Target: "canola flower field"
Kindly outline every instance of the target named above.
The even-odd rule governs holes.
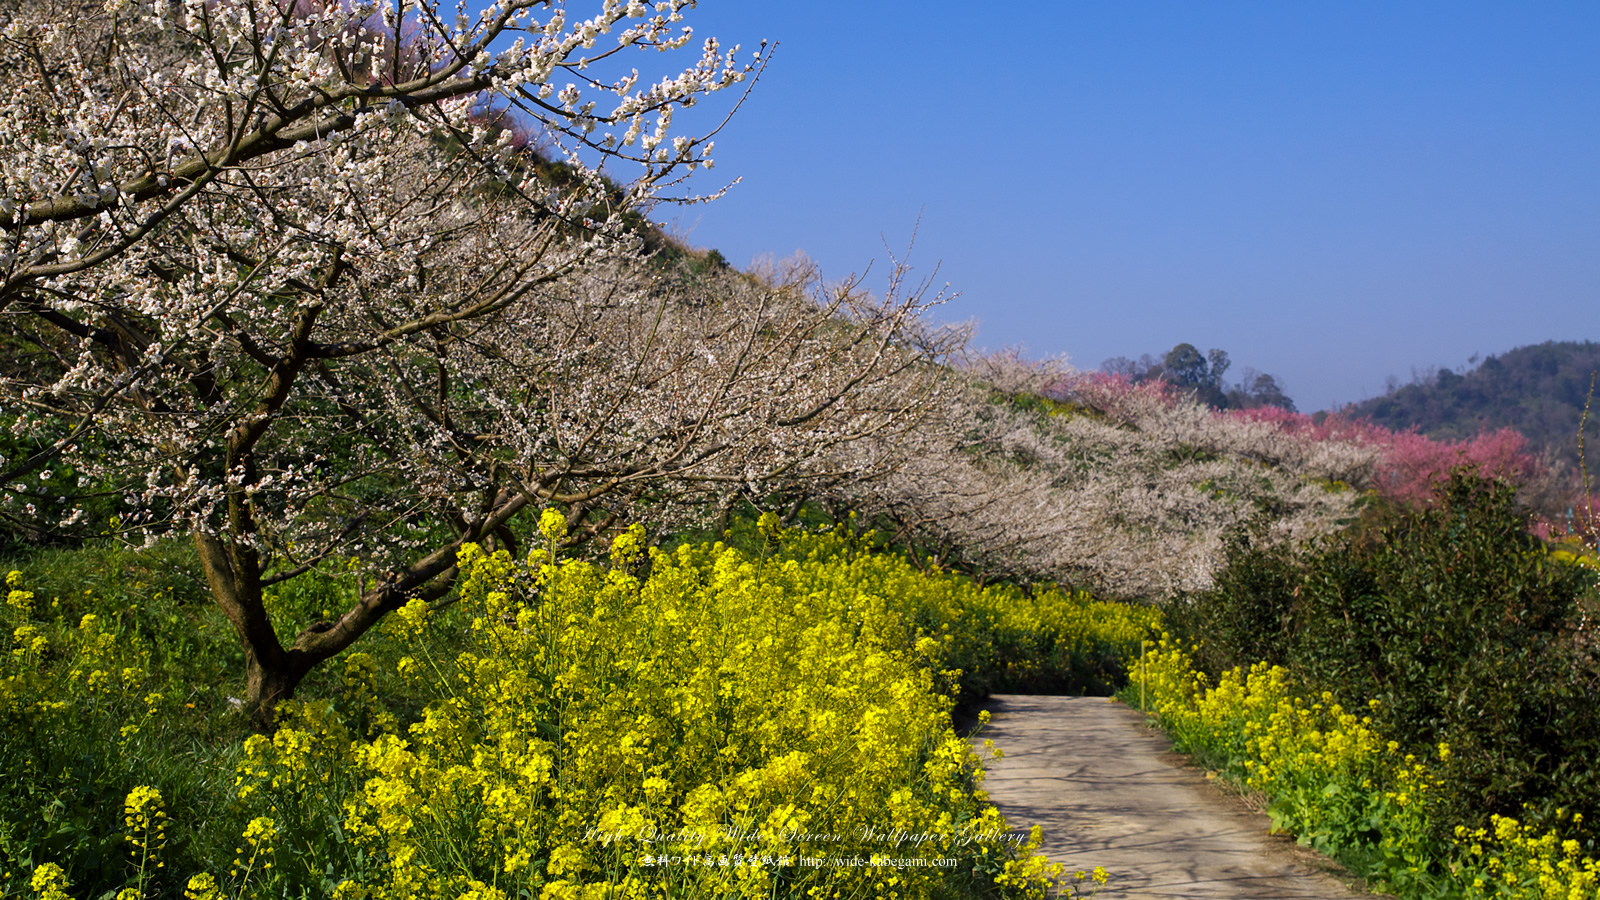
[[[1166,635],[1133,667],[1123,697],[1137,707],[1142,702],[1182,752],[1190,753],[1237,784],[1264,795],[1275,826],[1296,835],[1300,841],[1367,874],[1371,886],[1404,897],[1537,900],[1592,900],[1600,895],[1600,862],[1583,854],[1579,843],[1502,816],[1493,816],[1488,827],[1455,826],[1453,843],[1442,847],[1430,838],[1430,793],[1443,786],[1431,769],[1451,755],[1448,744],[1438,744],[1431,759],[1402,752],[1400,744],[1375,731],[1369,709],[1343,709],[1328,693],[1313,698],[1296,694],[1289,671],[1263,663],[1222,673],[1212,684],[1178,642]]]
[[[781,530],[766,516],[753,552],[709,542],[667,552],[645,547],[640,526],[619,536],[606,563],[564,559],[543,548],[522,559],[469,546],[461,552],[458,602],[438,610],[413,602],[328,678],[283,706],[272,736],[217,727],[228,710],[191,681],[196,660],[168,649],[161,616],[136,608],[118,616],[86,611],[94,598],[35,597],[25,572],[11,573],[3,616],[13,647],[0,663],[0,760],[0,898],[225,898],[1028,897],[1093,889],[1096,875],[1063,872],[1032,852],[1038,837],[1013,833],[983,794],[981,764],[951,723],[958,702],[994,689],[1106,687],[1159,621],[1157,611],[1060,592],[987,587],[874,551],[843,527],[826,533]],[[566,523],[552,510],[539,523],[548,547],[560,542]]]

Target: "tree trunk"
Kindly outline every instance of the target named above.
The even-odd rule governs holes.
[[[245,710],[257,731],[267,733],[273,729],[273,714],[277,703],[289,698],[309,667],[296,667],[280,641],[265,609],[258,559],[254,551],[203,532],[195,532],[194,541],[213,597],[230,621],[244,651],[246,666],[246,687]]]
[[[276,730],[275,714],[278,703],[292,698],[294,691],[309,669],[298,670],[295,666],[285,665],[270,667],[262,664],[259,658],[246,648],[246,694],[244,712],[250,719],[253,727],[258,733],[269,734]]]
[[[258,732],[271,733],[277,704],[292,697],[299,684],[314,667],[344,651],[386,615],[414,598],[431,604],[447,594],[455,581],[455,560],[462,544],[500,528],[529,502],[530,495],[516,495],[503,504],[498,511],[453,542],[435,550],[378,583],[335,621],[317,622],[302,630],[286,648],[276,631],[264,606],[261,563],[258,554],[244,543],[197,531],[192,535],[213,597],[233,626],[246,656],[246,711]]]

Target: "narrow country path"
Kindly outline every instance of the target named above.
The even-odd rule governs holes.
[[[987,704],[993,720],[979,735],[1003,751],[1004,759],[987,761],[986,789],[1014,830],[1041,825],[1044,837],[1042,852],[1070,872],[1102,865],[1111,875],[1096,900],[1144,900],[1148,898],[1216,898],[1230,900],[1348,900],[1372,896],[1350,892],[1342,882],[1314,868],[1315,857],[1285,837],[1268,835],[1269,820],[1221,793],[1199,770],[1185,767],[1161,732],[1148,727],[1139,712],[1104,698],[998,695]]]

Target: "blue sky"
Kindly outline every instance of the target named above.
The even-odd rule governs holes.
[[[1562,3],[872,3],[703,0],[691,19],[698,33],[753,48],[763,37],[781,42],[770,68],[740,114],[718,140],[716,176],[744,180],[716,204],[658,212],[697,246],[718,249],[736,264],[802,249],[836,278],[903,250],[921,216],[912,263],[962,292],[941,316],[978,322],[977,345],[995,348],[1022,344],[1031,356],[1066,354],[1083,369],[1114,355],[1161,354],[1180,341],[1228,350],[1235,364],[1277,374],[1305,412],[1382,393],[1384,378],[1546,340],[1600,337],[1600,3]]]

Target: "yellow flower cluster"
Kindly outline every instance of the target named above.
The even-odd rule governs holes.
[[[166,814],[163,807],[163,799],[160,792],[148,786],[139,786],[129,792],[125,799],[124,814],[127,839],[136,853],[146,857],[162,849],[165,844],[165,832]]]
[[[242,847],[236,848],[236,854],[230,876],[247,885],[257,870],[272,870],[276,843],[279,833],[275,822],[271,817],[259,816],[248,823],[243,834],[244,841],[248,848]]]
[[[155,870],[165,866],[159,857],[166,844],[166,828],[167,818],[161,793],[152,787],[142,785],[135,788],[126,795],[124,806],[124,819],[125,835],[137,869],[136,886],[126,889],[117,896],[121,900],[125,897],[140,900],[146,896],[147,887]]]
[[[1466,849],[1464,857],[1470,864],[1461,868],[1470,875],[1468,898],[1505,898],[1509,900],[1592,900],[1600,895],[1600,861],[1584,856],[1577,840],[1562,840],[1554,829],[1540,834],[1536,828],[1509,817],[1492,816],[1490,828],[1468,829],[1462,826],[1456,829],[1457,845]],[[1574,827],[1582,824],[1582,814],[1572,814],[1571,823]],[[1564,809],[1557,819],[1566,818]]]
[[[1105,882],[1103,869],[1071,875],[1036,853],[1040,835],[1013,834],[983,793],[979,760],[951,725],[957,692],[1055,677],[1125,655],[1159,618],[1155,611],[1052,590],[989,588],[868,550],[857,536],[786,531],[770,516],[752,554],[715,544],[653,550],[639,525],[622,532],[602,563],[560,559],[567,523],[550,510],[540,518],[541,545],[526,560],[467,546],[460,555],[459,602],[438,611],[419,601],[396,611],[372,646],[344,656],[329,674],[326,697],[281,703],[275,733],[250,737],[238,749],[234,790],[244,822],[232,866],[168,881],[166,857],[168,812],[158,787],[143,784],[126,794],[122,825],[134,875],[114,896],[126,900],[179,892],[188,900],[298,895],[310,883],[342,900],[397,898],[781,897],[1075,896]],[[150,684],[151,651],[119,617],[43,618],[13,573],[0,619],[13,644],[0,658],[0,718],[35,730],[71,727],[85,711],[106,718],[118,752],[131,753],[157,739],[181,703],[168,683]],[[65,869],[43,860],[31,873],[32,896],[63,900],[72,894]]]
[[[7,606],[11,608],[15,614],[25,619],[33,614],[34,593],[22,588],[22,573],[17,570],[12,570],[6,575],[7,595]]]
[[[201,873],[189,878],[184,894],[184,900],[221,900],[222,896],[220,887],[213,876],[208,873]]]
[[[1133,669],[1134,684],[1143,683],[1150,707],[1179,743],[1271,799],[1269,810],[1277,827],[1297,833],[1308,843],[1325,849],[1339,837],[1338,823],[1355,812],[1368,815],[1372,810],[1351,810],[1351,805],[1368,806],[1374,789],[1398,761],[1398,746],[1384,741],[1371,727],[1372,717],[1347,711],[1326,693],[1312,700],[1293,695],[1286,669],[1259,663],[1247,671],[1238,668],[1222,674],[1213,687],[1176,642],[1165,636]]]
[[[116,634],[105,628],[99,616],[85,615],[75,630],[57,617],[53,624],[44,620],[34,602],[35,594],[23,588],[22,573],[14,570],[6,575],[7,601],[0,609],[0,634],[11,633],[10,653],[0,653],[0,719],[50,717],[51,725],[36,721],[36,727],[63,727],[74,718],[67,712],[77,706],[80,710],[105,705],[117,697],[133,695],[146,681],[150,654],[130,645],[119,645]],[[56,671],[53,663],[58,657],[66,663],[63,671]],[[138,723],[130,722],[131,733],[137,733]]]
[[[68,883],[65,872],[60,866],[54,863],[43,863],[34,870],[30,882],[30,886],[36,894],[36,900],[71,900],[70,895],[66,893]]]
[[[134,883],[115,893],[116,900],[141,900],[150,895],[155,870],[166,867],[159,854],[166,846],[165,830],[167,818],[161,793],[150,786],[137,786],[126,796],[124,807],[125,836],[132,849],[136,871]],[[248,824],[242,836],[249,850],[239,847],[230,876],[239,888],[232,896],[237,900],[261,896],[252,889],[252,876],[260,870],[271,870],[279,833],[273,820],[267,817],[257,817]],[[30,882],[36,900],[72,900],[67,874],[58,864],[46,862],[34,868]],[[187,900],[224,900],[223,887],[212,874],[201,872],[189,878],[183,897]]]
[[[468,545],[460,554],[460,605],[449,614],[468,618],[465,645],[440,658],[427,634],[435,614],[419,603],[402,610],[390,632],[409,649],[397,673],[434,694],[414,725],[361,737],[335,723],[327,706],[291,704],[276,735],[251,739],[239,772],[239,794],[282,815],[305,815],[333,783],[345,784],[341,827],[378,866],[340,890],[373,898],[763,896],[877,895],[907,898],[948,894],[954,877],[995,885],[1005,897],[1042,896],[1073,884],[1014,834],[978,791],[982,774],[970,749],[951,728],[952,689],[961,674],[946,662],[973,640],[953,611],[981,609],[999,618],[1003,601],[957,577],[923,574],[899,558],[862,552],[845,536],[782,532],[769,522],[767,548],[753,556],[717,543],[648,551],[637,525],[614,541],[609,566],[556,558],[566,523],[552,510],[540,519],[546,546],[523,561]],[[1096,629],[1137,640],[1145,612],[1058,595],[1018,613],[1018,628],[1049,628],[1063,643],[1079,637],[1112,640]],[[363,682],[363,661],[352,663],[345,677]],[[933,864],[954,857],[957,870]]]
[[[1600,569],[1600,555],[1594,547],[1586,546],[1575,537],[1569,537],[1548,546],[1551,557],[1566,563],[1591,569]]]
[[[1497,816],[1491,829],[1456,828],[1456,844],[1444,854],[1429,843],[1428,796],[1441,785],[1427,764],[1373,730],[1371,717],[1344,710],[1328,692],[1313,700],[1293,694],[1287,670],[1263,664],[1223,673],[1212,688],[1180,645],[1166,636],[1132,668],[1134,689],[1142,683],[1149,707],[1178,745],[1266,795],[1275,826],[1295,832],[1305,842],[1329,853],[1356,851],[1379,882],[1396,891],[1416,886],[1423,894],[1527,900],[1592,900],[1600,894],[1600,862],[1582,856],[1579,843]],[[1435,750],[1440,762],[1450,759],[1451,747],[1441,742]]]

